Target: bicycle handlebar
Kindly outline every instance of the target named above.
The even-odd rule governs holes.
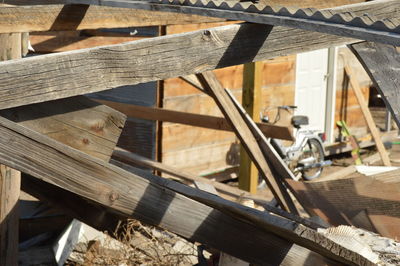
[[[287,110],[292,109],[296,109],[297,107],[298,106],[290,105],[285,105],[281,106],[278,106],[279,109],[283,109]]]

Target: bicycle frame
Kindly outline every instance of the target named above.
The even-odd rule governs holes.
[[[320,144],[322,148],[323,146],[322,140],[318,137],[319,136],[315,133],[318,131],[314,130],[304,130],[300,129],[296,131],[295,142],[290,146],[284,146],[281,140],[277,139],[270,139],[271,143],[284,160],[297,160],[302,153],[303,148],[304,148],[307,143],[308,139],[314,139],[318,141]]]

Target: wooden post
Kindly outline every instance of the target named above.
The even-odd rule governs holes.
[[[368,127],[375,142],[375,144],[383,162],[384,166],[391,166],[390,160],[385,148],[381,140],[380,135],[370,112],[367,104],[362,94],[361,89],[358,82],[355,77],[350,67],[345,66],[345,70],[346,74],[349,78],[350,84],[354,91],[358,102],[361,108],[361,110],[367,123]]]
[[[163,128],[163,124],[162,120],[157,120],[156,122],[155,145],[155,161],[160,162],[162,162],[162,148]],[[164,80],[159,80],[157,81],[156,102],[156,107],[158,108],[162,108],[163,106],[164,94]],[[158,36],[166,36],[167,26],[159,26],[158,29]],[[161,172],[157,170],[155,173],[157,175],[161,175]]]
[[[261,96],[262,78],[262,74],[263,62],[255,62],[253,63],[248,63],[244,65],[243,76],[242,104],[247,113],[248,113],[255,122],[260,122]],[[239,188],[250,192],[251,193],[257,193],[258,177],[258,171],[256,167],[252,162],[246,151],[243,146],[241,146],[240,155],[239,182]]]
[[[0,165],[0,265],[8,265],[12,266],[18,264],[18,230],[19,226],[18,205],[18,200],[20,192],[20,172],[3,165]],[[21,42],[21,33],[11,33],[9,34],[0,34],[0,61],[2,61],[21,58],[21,51],[22,47]]]

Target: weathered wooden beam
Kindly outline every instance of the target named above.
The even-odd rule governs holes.
[[[254,5],[248,2],[229,5],[218,0],[214,1],[212,0],[205,2],[194,0],[183,1],[175,0],[142,1],[126,0],[69,0],[76,4],[88,4],[116,7],[120,7],[149,10],[157,11],[174,12],[181,14],[188,14],[205,15],[211,17],[217,17],[232,20],[249,22],[267,25],[282,26],[324,33],[389,44],[399,46],[400,44],[400,24],[395,20],[388,21],[378,19],[374,16],[371,16],[367,13],[356,19],[353,14],[338,12],[332,9],[328,10],[319,10],[315,11],[308,8],[301,9],[294,7],[284,7],[261,3]]]
[[[114,153],[114,157],[123,162],[127,162],[139,166],[147,167],[179,178],[183,181],[187,181],[189,183],[200,183],[207,184],[215,188],[224,199],[227,196],[237,202],[242,199],[248,199],[252,200],[257,204],[265,208],[265,210],[278,215],[303,224],[315,229],[323,227],[322,225],[316,224],[309,220],[301,218],[299,216],[288,213],[277,207],[270,206],[268,201],[273,198],[268,199],[263,196],[253,195],[248,192],[226,184],[210,180],[203,177],[198,177],[181,170],[143,157],[117,147]],[[121,164],[121,168],[126,167],[126,165]],[[114,161],[115,166],[116,165],[120,164]]]
[[[120,136],[126,120],[125,115],[105,105],[98,103],[83,96],[76,96],[74,97],[25,106],[2,110],[0,110],[0,115],[17,123],[81,151],[105,161],[109,160]]]
[[[213,116],[182,112],[160,108],[139,106],[114,102],[103,100],[95,100],[113,108],[114,109],[119,111],[130,117],[132,117],[150,120],[157,120],[166,122],[170,122],[211,129],[229,131],[233,131],[233,130],[229,123],[222,117]],[[286,127],[270,125],[263,123],[256,123],[265,136],[281,139],[290,140],[294,140],[290,129]]]
[[[104,90],[124,85],[128,85],[203,72],[209,70],[255,61],[259,61],[274,57],[354,42],[353,39],[306,31],[264,25],[244,24],[238,24],[181,34],[160,37],[123,44],[28,58],[18,61],[0,63],[0,109],[50,100]],[[356,5],[337,9],[341,11],[356,11],[373,13],[377,15],[395,16],[397,12],[393,5],[400,2],[392,1],[390,6],[386,6],[387,1],[372,1],[367,5],[360,6]]]
[[[98,46],[111,45],[118,44],[131,41],[144,39],[148,37],[122,36],[68,36],[67,34],[63,37],[63,30],[54,35],[50,35],[30,34],[30,40],[32,47],[36,53],[45,53],[62,52],[75,50],[80,49],[92,48]]]
[[[0,165],[0,265],[17,265],[18,259],[18,234],[19,218],[18,203],[20,192],[21,173],[4,165]],[[8,34],[0,34],[0,61],[2,61],[21,58],[22,52],[22,48],[21,33],[12,33]]]
[[[260,115],[262,96],[262,78],[263,62],[256,62],[244,64],[243,71],[242,105],[246,111],[251,117],[255,122],[260,122]],[[256,193],[257,189],[259,176],[256,166],[251,161],[251,159],[246,152],[244,147],[241,144],[240,155],[239,180],[239,188],[243,189],[252,193]]]
[[[367,260],[358,254],[336,244],[316,232],[306,227],[278,217],[269,215],[222,199],[205,192],[196,190],[181,184],[156,177],[141,177],[99,160],[39,134],[4,118],[0,118],[0,162],[56,185],[108,207],[122,214],[131,216],[144,222],[160,226],[194,241],[202,242],[250,262],[262,264],[278,264],[288,257],[294,261],[305,261],[310,254],[309,250],[291,244],[282,238],[289,239],[339,262],[350,264],[372,264]],[[281,237],[259,237],[264,235],[257,234],[257,229],[264,233],[273,232]],[[251,241],[243,241],[247,237],[251,234]],[[271,251],[266,254],[265,250]]]
[[[252,160],[256,165],[271,191],[280,205],[284,210],[292,212],[296,214],[297,211],[289,195],[283,185],[280,179],[273,174],[268,164],[256,139],[235,107],[233,103],[216,77],[213,72],[205,72],[201,74],[197,74],[198,79],[205,91],[213,97],[216,103],[225,117],[231,124],[238,138]]]
[[[367,102],[365,100],[358,82],[352,70],[349,66],[345,66],[345,72],[347,76],[348,74],[350,84],[356,96],[358,102],[361,108],[361,110],[366,121],[368,127],[375,142],[378,151],[381,157],[384,166],[391,166],[390,159],[386,150],[382,142],[380,134],[376,126],[370,111],[369,111]]]
[[[180,15],[175,13],[140,10],[132,10],[121,8],[104,7],[81,5],[35,5],[31,6],[9,6],[0,8],[0,33],[19,32],[46,31],[76,30],[106,28],[137,27],[195,23],[201,23],[225,21],[225,19],[212,18],[194,15]],[[33,3],[25,3],[29,5]]]
[[[399,93],[400,89],[400,82],[399,78],[400,72],[400,54],[398,48],[393,46],[385,45],[369,42],[361,42],[349,46],[349,47],[359,60],[375,85],[387,107],[392,114],[398,127],[400,128],[400,97]]]
[[[150,168],[173,176],[178,178],[189,184],[196,182],[200,182],[214,186],[215,188],[220,194],[230,196],[228,197],[237,199],[242,198],[251,199],[262,204],[264,206],[270,200],[264,197],[260,197],[251,194],[246,191],[230,186],[226,184],[210,180],[204,177],[196,176],[183,170],[177,169],[173,167],[160,163],[125,150],[120,148],[116,148],[112,156],[123,162],[127,162],[134,165],[139,166]]]

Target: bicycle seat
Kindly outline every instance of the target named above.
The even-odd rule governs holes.
[[[301,125],[307,125],[309,124],[309,120],[307,116],[297,115],[298,116],[293,116],[291,120],[291,124],[296,128],[300,128]]]

